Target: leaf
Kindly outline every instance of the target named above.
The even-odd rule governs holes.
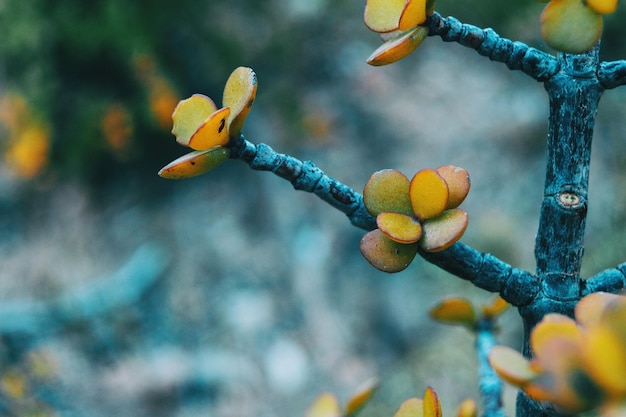
[[[568,317],[560,314],[551,313],[544,316],[542,320],[536,325],[531,334],[530,339],[530,343],[536,357],[543,362],[552,360],[548,357],[544,357],[546,353],[546,347],[552,342],[551,339],[557,338],[570,341],[573,344],[578,344],[582,338],[582,333],[575,321]]]
[[[231,113],[228,119],[229,133],[230,137],[238,137],[242,129],[244,123],[250,111],[256,96],[257,86],[257,78],[255,73],[251,68],[243,67],[238,67],[232,72],[227,81],[224,89],[222,105],[231,108]]]
[[[556,50],[568,53],[582,53],[587,51],[593,47],[598,41],[602,32],[602,17],[590,8],[584,5],[581,0],[552,0],[544,9],[541,15],[541,36],[548,45]]]
[[[159,176],[168,179],[184,179],[203,174],[214,168],[229,158],[230,153],[229,149],[222,147],[216,147],[207,150],[195,151],[189,153],[173,161],[161,169],[158,173]]]
[[[424,395],[423,404],[423,417],[441,417],[442,413],[441,404],[437,394],[432,387],[428,387],[425,391]]]
[[[423,169],[415,174],[410,183],[409,195],[413,212],[416,217],[422,221],[436,217],[443,213],[448,203],[449,193],[448,187],[446,182],[435,170],[429,169]]]
[[[529,361],[520,353],[515,350],[508,347],[499,345],[492,348],[489,354],[489,362],[492,367],[498,374],[501,378],[514,385],[521,386],[533,380],[538,375],[533,369]]]
[[[457,417],[477,417],[477,407],[476,403],[472,398],[468,398],[461,403],[457,409]]]
[[[618,0],[586,0],[587,6],[597,13],[602,15],[606,14],[610,14],[615,12],[618,4]]]
[[[423,400],[416,398],[410,398],[402,403],[396,412],[393,417],[424,417],[423,410]]]
[[[575,308],[575,315],[576,321],[584,327],[590,327],[595,325],[599,325],[602,321],[602,315],[611,303],[626,298],[622,296],[614,294],[602,292],[590,294],[582,298],[577,304]]]
[[[417,243],[407,245],[398,243],[384,236],[380,230],[376,229],[366,234],[362,239],[360,245],[361,252],[368,262],[373,266],[381,271],[390,273],[399,272],[405,269],[413,260],[417,252]]]
[[[172,134],[176,136],[176,140],[180,145],[189,146],[189,142],[192,136],[205,121],[217,110],[217,106],[209,97],[199,94],[194,94],[190,98],[180,101],[175,108],[172,115],[173,123]]]
[[[622,397],[626,396],[626,344],[620,339],[618,335],[611,331],[610,326],[597,326],[587,331],[584,346],[582,350],[582,356],[590,376],[613,397]],[[621,326],[625,326],[622,321]]]
[[[374,173],[365,185],[363,193],[364,204],[369,213],[375,216],[383,212],[387,212],[400,213],[409,215],[413,215],[409,198],[409,181],[407,177],[399,171],[390,169],[386,169]]]
[[[475,323],[476,317],[473,305],[468,300],[461,298],[449,298],[441,302],[430,311],[430,315],[435,319],[444,322],[455,324],[466,325],[472,327]]]
[[[367,0],[364,15],[364,21],[367,27],[371,30],[378,33],[384,33],[398,30],[402,13],[410,2],[410,0]]]
[[[410,216],[404,214],[385,212],[379,214],[376,219],[379,230],[387,237],[399,243],[408,244],[417,242],[420,238],[422,234],[422,226],[417,220]]]
[[[430,252],[437,252],[445,250],[461,238],[467,227],[469,219],[467,214],[463,209],[456,208],[454,209],[446,210],[443,214],[436,218],[427,221],[422,224],[423,234],[419,243],[424,250]]]
[[[387,65],[396,62],[412,53],[423,41],[428,35],[428,28],[418,25],[415,29],[400,33],[399,35],[388,40],[374,51],[367,60],[368,65],[379,66]]]
[[[213,113],[209,117],[196,131],[191,137],[188,144],[193,150],[204,150],[219,146],[226,145],[229,141],[229,132],[227,123],[227,119],[230,113],[231,113],[230,108],[226,107],[218,110]]]
[[[341,413],[337,397],[331,393],[323,393],[315,399],[315,400],[308,410],[307,409],[306,417],[341,417]]]
[[[449,191],[449,195],[447,207],[449,209],[458,207],[465,199],[469,193],[471,184],[469,174],[465,169],[451,165],[445,165],[436,169],[436,171],[447,183]]]
[[[500,314],[511,305],[500,296],[496,296],[492,302],[482,308],[483,315],[489,318],[493,318]]]
[[[376,378],[372,378],[365,383],[353,396],[349,399],[345,408],[345,417],[354,417],[364,406],[374,394],[378,387],[378,381]]]
[[[427,10],[426,0],[409,0],[406,4],[404,9],[399,20],[398,29],[403,31],[415,28],[417,26],[423,24],[426,20],[426,8]]]

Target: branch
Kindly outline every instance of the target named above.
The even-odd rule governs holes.
[[[429,29],[429,36],[440,36],[444,42],[455,42],[475,50],[481,55],[486,56],[493,61],[505,63],[510,70],[520,70],[538,81],[546,81],[559,71],[559,64],[557,59],[551,55],[531,47],[521,42],[500,37],[492,28],[484,29],[471,25],[463,23],[453,17],[443,17],[435,11],[425,23]]]
[[[476,345],[478,360],[478,369],[479,391],[482,399],[483,409],[482,417],[502,417],[505,415],[502,404],[503,384],[502,382],[489,363],[489,354],[492,348],[497,344],[494,335],[494,322],[493,318],[486,318],[480,320],[477,325],[477,334]]]
[[[614,88],[626,84],[626,60],[619,60],[621,61],[606,62],[602,62],[599,67],[597,73],[598,79],[603,88],[608,89]]]
[[[327,175],[311,161],[303,162],[291,156],[275,152],[271,147],[265,144],[256,145],[246,140],[242,136],[231,144],[231,158],[245,161],[253,170],[269,171],[290,182],[295,189],[313,193],[323,200],[347,215],[353,225],[367,231],[376,229],[376,220],[366,209],[361,195],[348,186]],[[492,292],[498,292],[508,302],[516,306],[526,305],[532,301],[539,290],[539,282],[528,272],[512,267],[490,254],[484,254],[464,244],[458,242],[446,250],[435,253],[420,251],[420,255],[427,261],[432,263],[452,274],[469,281],[479,287]]]
[[[622,291],[626,286],[626,263],[622,263],[616,268],[605,270],[583,282],[582,296],[584,296],[596,292],[604,292],[617,293]]]

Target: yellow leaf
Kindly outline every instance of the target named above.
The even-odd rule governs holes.
[[[205,122],[200,125],[189,141],[188,146],[195,150],[204,150],[212,148],[216,146],[221,146],[226,145],[229,141],[229,132],[227,123],[227,119],[231,112],[230,108],[226,107],[213,112]]]
[[[360,249],[362,254],[370,264],[381,271],[390,273],[399,272],[405,269],[411,262],[417,253],[417,244],[400,244],[384,236],[380,230],[377,229],[367,233],[361,240]]]
[[[618,0],[586,0],[586,5],[597,13],[602,15],[606,14],[610,14],[615,12],[618,4]]]
[[[469,398],[463,401],[459,406],[457,410],[457,417],[477,417],[477,407],[476,403],[473,399]]]
[[[447,206],[449,197],[449,190],[446,182],[435,170],[429,169],[423,169],[415,174],[410,183],[410,188],[409,192],[412,209],[415,216],[422,221],[436,217],[443,213]]]
[[[581,0],[553,0],[547,4],[542,13],[540,18],[541,26],[541,36],[548,45],[556,50],[568,53],[582,53],[587,51],[595,45],[601,36],[602,30],[602,17],[584,4]]]
[[[229,133],[230,137],[238,137],[241,131],[246,118],[249,113],[256,96],[257,86],[257,78],[255,73],[251,68],[243,67],[239,67],[232,72],[227,81],[224,89],[222,106],[231,108],[231,113],[227,121],[229,128]]]
[[[426,0],[409,0],[406,4],[400,18],[398,28],[400,30],[408,30],[414,28],[419,25],[423,24],[426,20],[426,10],[427,6],[426,4]]]
[[[185,146],[189,146],[189,142],[192,136],[198,129],[218,108],[211,99],[201,94],[195,94],[189,98],[181,101],[177,105],[172,115],[173,123],[172,134],[174,134],[178,143]]]
[[[488,305],[484,306],[482,310],[484,315],[489,318],[493,318],[501,313],[511,305],[505,301],[502,297],[496,296],[492,302]]]
[[[461,298],[450,298],[441,302],[430,311],[430,315],[435,319],[441,321],[456,324],[460,324],[470,326],[474,325],[476,318],[474,309],[471,303],[465,299]]]
[[[363,193],[364,204],[369,213],[375,216],[383,212],[387,212],[400,213],[408,215],[413,215],[409,198],[409,181],[407,177],[397,170],[386,169],[374,173],[365,185]]]
[[[161,169],[158,173],[159,176],[168,179],[184,179],[199,175],[209,171],[228,159],[230,153],[229,149],[222,147],[216,147],[207,150],[195,151],[189,153],[173,161]]]
[[[423,417],[441,417],[442,415],[441,404],[437,394],[432,387],[428,387],[424,393],[423,406]]]
[[[367,60],[367,63],[374,66],[381,66],[390,64],[398,61],[413,52],[423,41],[428,35],[428,28],[419,26],[414,29],[402,32],[396,37],[392,37],[374,51]]]
[[[619,336],[612,332],[609,326],[597,326],[587,331],[584,345],[582,353],[587,368],[591,377],[613,397],[617,398],[626,396],[626,345],[620,340]],[[624,326],[623,321],[620,325]]]
[[[387,237],[399,243],[408,244],[417,242],[420,238],[422,234],[422,227],[420,223],[411,216],[408,216],[404,214],[384,212],[378,215],[376,219],[378,228]]]
[[[584,327],[588,327],[600,324],[602,321],[602,315],[609,305],[614,302],[622,299],[626,300],[626,297],[614,294],[602,292],[593,293],[582,298],[577,304],[575,308],[575,315],[576,321]]]
[[[538,375],[533,369],[529,361],[520,353],[506,346],[494,346],[489,354],[489,361],[492,367],[498,374],[501,378],[510,383],[517,386],[521,386],[532,380]]]
[[[438,217],[425,221],[422,225],[423,232],[422,237],[419,243],[423,249],[429,252],[437,252],[442,251],[448,248],[461,238],[467,227],[469,220],[467,213],[463,209],[455,208],[446,211]]]
[[[375,392],[378,387],[378,381],[376,378],[372,378],[365,383],[348,401],[345,410],[345,415],[348,417],[353,417],[362,409],[365,404],[372,396]]]
[[[582,339],[582,333],[575,321],[568,317],[560,314],[551,313],[546,315],[535,327],[532,332],[530,338],[530,343],[535,355],[543,362],[552,360],[548,357],[545,357],[546,352],[546,348],[553,338],[557,338],[570,341],[573,344],[578,344]]]
[[[399,408],[396,412],[393,417],[424,417],[423,410],[423,400],[416,398],[410,398],[402,403]]]
[[[324,393],[317,397],[316,399],[307,411],[306,417],[341,417],[341,413],[338,401],[335,395],[331,393]]]
[[[383,33],[390,32],[398,29],[401,17],[410,0],[367,0],[364,15],[364,20],[367,27],[374,32]]]
[[[465,169],[451,165],[445,165],[436,169],[436,171],[447,183],[449,191],[449,197],[447,207],[448,209],[457,207],[464,201],[470,190],[470,186],[471,186],[469,174]]]

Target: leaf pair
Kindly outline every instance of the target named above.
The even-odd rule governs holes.
[[[390,64],[403,58],[415,50],[428,35],[428,29],[422,25],[434,8],[434,0],[367,0],[364,16],[365,25],[373,31],[380,34],[385,43],[375,50],[367,60],[370,65],[378,66]]]
[[[317,397],[313,403],[309,408],[305,417],[353,417],[357,415],[373,395],[378,387],[378,381],[375,379],[371,379],[364,384],[347,402],[343,410],[340,408],[339,401],[335,395],[330,392],[324,393]]]
[[[223,107],[219,108],[209,97],[199,94],[195,94],[190,98],[180,101],[176,107],[172,116],[173,120],[173,127],[172,132],[180,145],[191,147],[194,151],[175,160],[160,170],[159,175],[165,178],[172,179],[189,178],[206,172],[218,165],[229,157],[229,151],[226,147],[231,139],[239,137],[244,123],[256,96],[257,84],[256,75],[252,69],[244,67],[239,67],[232,72],[225,85],[222,102]]]

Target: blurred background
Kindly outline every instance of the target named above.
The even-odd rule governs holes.
[[[301,416],[318,393],[331,390],[343,401],[366,380],[377,375],[382,385],[363,416],[391,415],[402,400],[421,395],[428,384],[437,389],[447,415],[466,397],[477,395],[473,338],[467,330],[432,323],[427,311],[446,296],[462,295],[481,305],[492,297],[418,259],[404,272],[390,276],[372,269],[357,249],[363,232],[352,227],[341,213],[268,173],[254,172],[239,161],[228,161],[210,174],[182,181],[166,181],[155,174],[162,166],[186,152],[171,136],[171,112],[178,101],[195,93],[207,94],[220,104],[223,85],[231,71],[239,65],[253,67],[260,83],[256,102],[243,130],[246,137],[303,160],[310,159],[330,175],[360,191],[373,171],[395,167],[409,176],[421,168],[452,164],[466,168],[472,176],[472,191],[464,205],[472,220],[463,241],[479,250],[493,253],[514,266],[534,270],[533,246],[542,191],[547,123],[547,98],[541,84],[455,45],[431,37],[412,55],[391,67],[371,68],[364,61],[381,42],[362,22],[364,0],[212,0],[144,1],[0,0],[0,414],[8,416]],[[626,260],[626,143],[623,139],[626,93],[606,91],[597,119],[584,274],[589,276]],[[437,10],[543,49],[537,29],[542,4],[526,0],[440,0]],[[606,19],[603,60],[625,58],[623,9]],[[501,342],[518,347],[521,335],[517,314],[511,310],[501,318]],[[508,390],[508,410],[513,410],[514,391]]]

